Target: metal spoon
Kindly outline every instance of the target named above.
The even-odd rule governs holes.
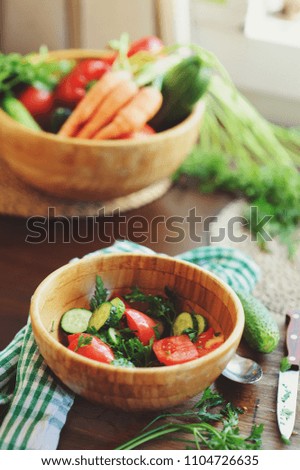
[[[252,384],[259,381],[263,377],[263,372],[261,366],[254,361],[250,359],[242,357],[237,354],[235,354],[221,374],[225,376],[225,377],[236,382],[248,384]]]

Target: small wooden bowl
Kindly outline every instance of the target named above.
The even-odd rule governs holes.
[[[196,395],[210,385],[221,373],[235,352],[241,339],[244,325],[244,314],[240,301],[231,288],[212,274],[195,265],[166,256],[138,254],[112,254],[108,255],[96,255],[68,264],[53,272],[39,285],[32,298],[30,312],[33,332],[40,351],[49,367],[71,390],[93,402],[128,410],[161,409],[179,404]],[[180,365],[131,369],[102,364],[74,353],[60,343],[60,320],[64,312],[73,307],[88,307],[90,298],[94,290],[96,274],[100,274],[107,288],[122,293],[128,292],[132,286],[138,285],[143,291],[154,294],[163,294],[164,285],[174,289],[179,296],[183,309],[205,314],[213,327],[221,329],[225,336],[225,342],[216,350],[201,358]]]
[[[140,140],[110,140],[97,142],[85,139],[67,138],[46,132],[30,130],[13,120],[4,111],[0,110],[0,150],[2,156],[17,175],[32,186],[42,191],[58,197],[82,200],[98,200],[105,201],[130,194],[147,187],[156,182],[171,176],[192,149],[199,135],[200,123],[204,110],[204,102],[200,102],[191,115],[184,121],[178,125],[168,130]],[[58,51],[49,53],[49,60],[94,58],[103,57],[103,51],[74,49]]]

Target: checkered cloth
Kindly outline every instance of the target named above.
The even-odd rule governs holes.
[[[27,449],[35,450],[42,449],[56,449],[58,444],[60,432],[66,420],[68,412],[74,401],[74,394],[60,383],[52,374],[39,353],[32,332],[30,320],[27,325],[17,334],[13,340],[0,354],[0,414],[3,414],[3,407],[8,409],[0,426],[0,449],[5,450],[12,449],[16,450]],[[219,247],[200,247],[177,256],[177,258],[197,264],[213,272],[225,281],[235,290],[243,290],[250,293],[259,277],[259,269],[251,259],[235,249]],[[112,246],[85,256],[91,256],[119,252],[137,252],[154,254],[152,250],[127,241],[117,242]]]

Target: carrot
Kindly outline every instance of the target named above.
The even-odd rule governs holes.
[[[112,120],[117,112],[129,102],[138,92],[138,86],[131,80],[126,81],[122,81],[110,91],[92,116],[90,120],[86,122],[86,123],[76,135],[76,137],[83,138],[92,138],[101,128]]]
[[[163,98],[161,92],[155,87],[148,86],[140,89],[138,92],[127,105],[120,109],[111,123],[102,128],[93,138],[97,140],[112,139],[118,138],[120,136],[132,132],[140,130],[157,112],[161,107]]]
[[[62,136],[74,136],[78,130],[92,115],[110,91],[117,87],[120,82],[127,81],[131,77],[128,71],[107,71],[101,78],[86,94],[78,104],[70,116],[65,122],[58,134]]]

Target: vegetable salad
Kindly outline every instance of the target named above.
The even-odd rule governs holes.
[[[224,336],[209,325],[207,320],[204,316],[190,312],[178,312],[176,306],[176,295],[166,287],[165,296],[145,294],[138,288],[133,288],[131,292],[121,297],[116,295],[110,296],[100,276],[97,276],[94,294],[90,301],[90,309],[80,308],[72,308],[63,314],[60,325],[64,335],[65,342],[71,351],[99,362],[125,367],[169,366],[185,363],[203,356],[214,350],[224,342]]]

